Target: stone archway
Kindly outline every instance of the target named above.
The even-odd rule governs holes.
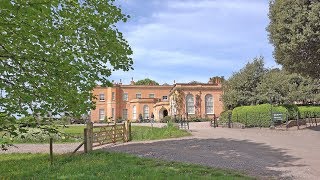
[[[162,107],[159,111],[159,120],[163,119],[164,117],[168,116],[168,110],[166,108]]]

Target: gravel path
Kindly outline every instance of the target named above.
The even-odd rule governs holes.
[[[114,145],[108,145],[100,148],[107,151],[125,152],[143,157],[156,158],[175,161],[194,163],[213,167],[226,168],[242,171],[252,175],[267,179],[271,177],[278,179],[319,179],[320,175],[320,160],[319,156],[320,150],[320,127],[298,131],[294,129],[287,131],[274,130],[254,128],[246,129],[211,128],[208,123],[190,123],[190,130],[194,136],[167,140],[150,141],[144,142],[132,142],[124,144]],[[18,148],[12,147],[4,153],[23,152],[31,152],[33,153],[40,152],[49,153],[49,146],[41,144],[18,144]],[[72,144],[54,144],[54,153],[61,153],[72,152],[80,143]]]
[[[312,130],[307,129],[298,131],[294,130],[284,131],[254,128],[252,129],[241,129],[211,128],[208,123],[190,123],[190,128],[194,137],[175,140],[155,141],[125,144],[111,147],[105,147],[104,150],[109,151],[125,152],[143,157],[156,158],[173,161],[188,162],[214,167],[234,169],[245,172],[252,175],[267,179],[271,177],[278,179],[319,179],[320,175],[320,160],[319,156],[320,148],[319,138],[320,140],[319,128]]]

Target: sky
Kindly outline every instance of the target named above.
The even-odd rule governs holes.
[[[118,83],[121,78],[124,84],[129,84],[132,77],[135,81],[146,78],[150,78],[162,84],[166,83],[171,84],[175,81],[181,83],[187,83],[191,81],[208,82],[209,78],[215,76],[223,76],[226,78],[230,77],[233,73],[238,71],[254,58],[262,55],[265,59],[265,64],[266,68],[279,67],[272,56],[273,48],[268,39],[268,35],[266,28],[269,22],[268,15],[268,0],[118,0],[117,2],[124,13],[132,16],[127,23],[120,23],[118,26],[119,30],[123,33],[133,51],[134,70],[125,72],[121,71],[116,71],[110,76],[110,80],[114,80]]]

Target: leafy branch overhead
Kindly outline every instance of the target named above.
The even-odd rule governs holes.
[[[116,23],[120,21],[126,22],[129,16],[123,14],[119,8],[114,5],[114,1],[104,0],[97,1],[85,0],[80,1],[72,0],[48,0],[30,1],[4,0],[0,2],[0,76],[0,88],[1,92],[0,102],[2,110],[10,114],[45,114],[50,110],[53,115],[63,112],[67,112],[76,115],[88,112],[92,106],[91,97],[91,91],[97,83],[108,84],[108,78],[114,70],[122,70],[127,71],[131,69],[133,62],[130,56],[132,51],[122,33],[117,30]]]
[[[274,56],[277,62],[282,65],[288,71],[297,73],[309,76],[315,79],[320,79],[320,12],[320,0],[273,0],[270,2],[269,13],[270,24],[267,29],[270,41],[274,46]]]

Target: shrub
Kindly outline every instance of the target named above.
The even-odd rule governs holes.
[[[232,115],[232,110],[226,110],[228,111],[223,111],[220,115],[218,123],[219,122],[220,123],[224,123],[228,122],[228,114],[231,113]]]
[[[288,118],[291,119],[296,119],[296,118],[299,113],[299,109],[297,105],[293,104],[286,104],[281,106],[285,107],[288,111]]]
[[[315,117],[313,116],[320,117],[320,106],[300,106],[298,107],[299,111],[299,117],[303,118],[311,116],[309,117]]]
[[[261,104],[263,105],[249,106],[243,106],[235,108],[232,112],[232,122],[237,122],[242,123],[246,125],[246,127],[259,126],[265,127],[269,127],[271,123],[271,117],[270,108],[271,108],[270,104]],[[272,109],[273,112],[286,113],[284,114],[288,113],[288,111],[285,107],[279,106],[273,106]],[[285,117],[282,118],[285,119]]]

